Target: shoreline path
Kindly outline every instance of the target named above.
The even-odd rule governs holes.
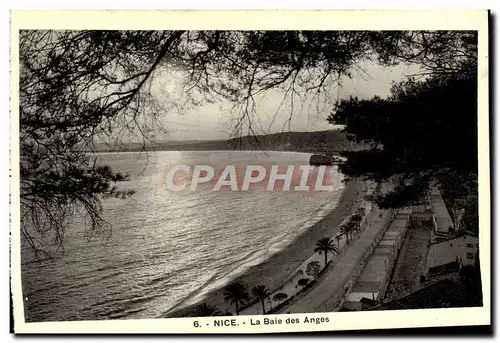
[[[370,224],[352,244],[338,261],[332,271],[328,274],[314,287],[309,292],[278,312],[282,314],[293,313],[332,312],[339,306],[339,294],[341,294],[343,288],[349,280],[365,254],[381,232],[386,229],[391,220],[392,211],[379,209],[375,205],[370,214]]]

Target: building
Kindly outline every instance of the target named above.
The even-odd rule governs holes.
[[[431,238],[434,243],[440,240],[447,239],[455,232],[454,224],[444,201],[439,190],[435,187],[431,187],[430,192],[429,199],[433,214],[434,228],[433,234]]]
[[[444,279],[423,288],[402,298],[396,299],[378,306],[369,308],[372,310],[397,310],[420,309],[455,307],[463,307],[478,306],[471,297],[465,296],[466,292],[460,282],[448,279]]]
[[[474,264],[479,247],[479,242],[478,237],[463,232],[456,234],[455,238],[433,244],[430,245],[427,261],[427,270],[437,267],[449,264],[454,262],[458,263],[460,267],[464,265],[470,265]]]

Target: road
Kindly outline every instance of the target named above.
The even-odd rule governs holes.
[[[360,264],[364,254],[368,250],[375,240],[378,234],[386,228],[390,221],[392,212],[388,210],[381,210],[375,207],[372,212],[368,227],[361,233],[359,237],[352,242],[350,247],[336,264],[333,270],[321,280],[318,284],[302,297],[293,302],[290,306],[282,309],[279,313],[301,313],[324,312],[331,312],[339,305],[339,298],[341,290],[348,281],[355,269]]]

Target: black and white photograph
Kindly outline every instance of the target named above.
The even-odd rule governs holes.
[[[450,19],[441,23],[431,12],[414,12],[415,28],[387,27],[391,13],[345,13],[346,22],[364,22],[363,28],[334,28],[342,13],[304,13],[304,27],[266,27],[269,18],[286,19],[287,13],[243,12],[238,30],[238,12],[220,14],[233,24],[229,30],[210,13],[177,13],[177,25],[159,19],[160,14],[124,12],[82,14],[79,20],[89,27],[70,24],[79,14],[56,13],[51,18],[66,17],[67,28],[43,19],[43,12],[15,12],[12,17],[11,66],[13,74],[11,113],[11,287],[16,331],[43,332],[43,325],[52,323],[51,332],[103,332],[108,322],[122,325],[111,332],[127,332],[150,318],[164,332],[266,332],[327,331],[369,327],[377,317],[422,318],[427,310],[437,323],[446,316],[447,325],[490,324],[490,254],[488,90],[488,11],[441,12]],[[366,27],[367,15],[385,25]],[[405,323],[386,320],[385,327],[405,327]],[[212,22],[194,30],[198,18]],[[464,27],[449,28],[459,17]],[[70,324],[89,324],[85,330]],[[29,18],[40,18],[41,26]],[[443,308],[451,312],[431,312]]]

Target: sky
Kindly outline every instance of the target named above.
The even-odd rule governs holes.
[[[356,96],[360,98],[370,98],[376,95],[383,97],[388,95],[392,83],[403,80],[406,75],[414,74],[418,71],[415,66],[400,65],[388,68],[366,62],[359,65],[361,69],[355,69],[351,79],[344,77],[340,87],[331,91],[329,101],[323,101],[318,102],[312,97],[301,102],[296,101],[292,113],[288,102],[280,107],[285,93],[275,90],[266,92],[264,96],[256,101],[258,119],[259,125],[255,126],[256,134],[262,134],[286,131],[316,131],[329,130],[334,127],[326,121],[335,100],[352,96]],[[156,133],[154,138],[157,142],[170,141],[229,139],[235,122],[231,122],[230,103],[207,104],[188,109],[180,109],[169,104],[175,103],[181,93],[179,80],[160,74],[153,90],[154,95],[168,107],[161,115],[160,120],[166,131]],[[286,123],[291,113],[292,117],[289,127]]]

